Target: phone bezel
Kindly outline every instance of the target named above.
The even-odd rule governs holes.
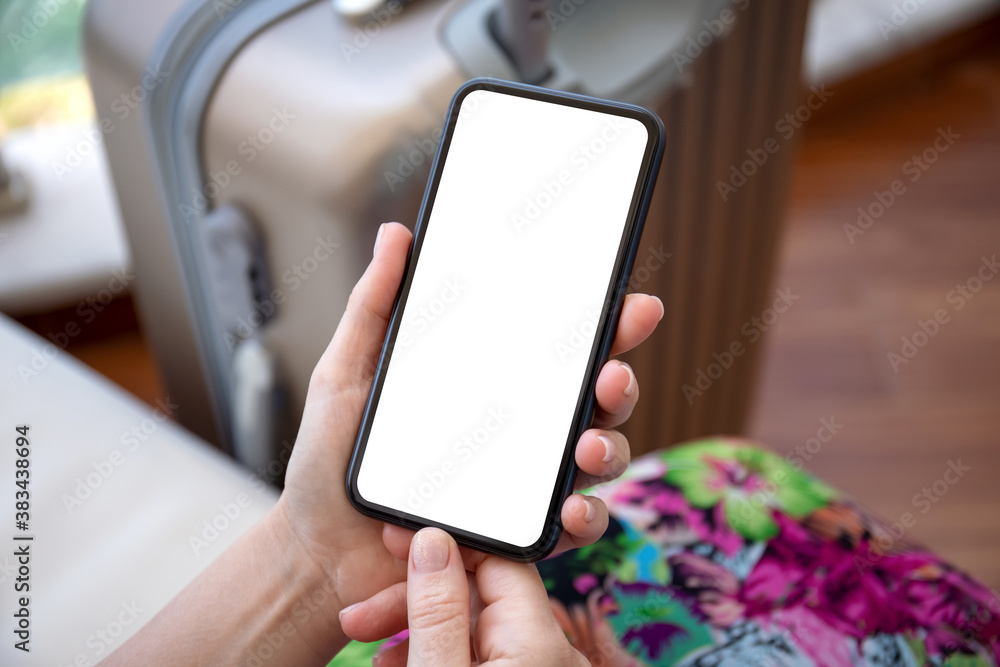
[[[397,294],[348,469],[346,488],[348,498],[354,507],[367,516],[415,530],[430,526],[445,529],[461,545],[521,562],[533,562],[546,556],[554,549],[562,530],[560,511],[562,504],[572,491],[576,473],[574,454],[578,438],[591,424],[596,403],[595,388],[598,373],[609,357],[630,276],[664,149],[664,130],[662,122],[654,113],[642,107],[495,79],[477,78],[468,81],[457,90],[449,106],[445,128],[435,154],[407,258],[403,279]],[[521,547],[371,502],[362,497],[357,486],[357,479],[401,320],[408,294],[462,103],[469,93],[484,90],[616,115],[638,120],[647,128],[648,138],[612,274],[609,281],[594,342],[554,487],[542,533],[537,541],[528,547]]]

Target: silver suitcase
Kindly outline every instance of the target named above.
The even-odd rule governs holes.
[[[351,289],[367,263],[378,224],[388,219],[413,224],[449,98],[470,76],[540,79],[542,85],[642,104],[657,111],[666,124],[667,149],[631,287],[661,296],[668,312],[653,340],[628,356],[642,384],[643,398],[627,428],[636,454],[700,434],[742,431],[761,347],[740,329],[774,300],[771,284],[795,139],[786,141],[736,187],[734,174],[775,132],[775,122],[799,103],[801,51],[807,3],[788,0],[754,4],[744,0],[533,0],[500,4],[500,0],[324,1],[281,0],[90,0],[85,31],[85,52],[99,118],[111,117],[114,101],[127,93],[142,99],[136,111],[115,120],[105,142],[136,268],[139,314],[181,423],[256,469],[294,438],[312,368],[336,327]],[[715,377],[715,365],[735,341],[747,342],[744,352]]]

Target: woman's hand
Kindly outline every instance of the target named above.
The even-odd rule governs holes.
[[[290,460],[283,493],[274,511],[279,533],[287,535],[287,548],[326,572],[335,585],[338,609],[367,598],[405,578],[411,531],[386,525],[357,513],[346,497],[344,480],[396,294],[402,277],[412,234],[402,225],[390,222],[381,228],[372,262],[353,291],[340,325],[312,375],[299,434]],[[609,361],[600,372],[596,390],[598,406],[593,428],[583,433],[576,450],[576,462],[581,471],[576,488],[585,488],[600,480],[617,477],[626,468],[630,457],[627,439],[614,429],[630,416],[639,394],[633,370],[619,361]],[[608,510],[601,500],[574,494],[565,501],[561,513],[564,532],[557,549],[564,550],[592,543],[602,535],[608,523]],[[633,348],[649,336],[664,312],[659,299],[644,295],[627,296],[612,353],[619,354]],[[484,555],[463,550],[467,566],[473,570]]]
[[[497,662],[527,666],[590,665],[584,656],[571,646],[555,618],[537,570],[533,565],[517,564],[495,556],[484,557],[473,576],[467,572],[457,544],[446,532],[426,527],[412,538],[409,555],[407,581],[396,585],[341,613],[341,623],[347,635],[362,641],[375,641],[409,628],[409,638],[380,655],[374,664],[383,667],[407,665],[411,667],[467,667],[472,663],[487,665]]]
[[[407,574],[406,559],[413,533],[364,517],[350,505],[345,492],[346,472],[412,236],[401,224],[383,225],[373,261],[354,289],[338,329],[311,377],[302,423],[286,475],[285,490],[275,507],[213,562],[146,625],[106,661],[112,665],[153,664],[161,665],[232,664],[325,665],[347,642],[337,615],[344,607],[399,585]],[[435,619],[426,602],[432,586],[448,586],[451,591],[465,566],[491,584],[485,588],[487,633],[481,633],[480,655],[503,656],[513,628],[526,632],[519,605],[526,605],[540,620],[543,592],[534,570],[471,552],[460,552],[451,541],[443,571],[412,573],[419,590],[417,628]],[[583,435],[575,452],[581,486],[621,474],[629,461],[628,443],[613,429],[627,419],[639,397],[633,373],[624,365],[614,360],[603,367],[597,385],[598,410],[594,427]],[[562,506],[563,533],[560,550],[593,542],[604,532],[609,517],[601,500],[573,495]],[[658,299],[633,294],[626,299],[613,351],[615,355],[636,346],[650,334],[664,311]],[[511,617],[510,622],[494,623],[493,616]]]

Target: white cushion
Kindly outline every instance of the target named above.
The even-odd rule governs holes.
[[[75,304],[106,289],[117,294],[123,287],[112,278],[121,272],[129,273],[130,254],[108,167],[101,133],[93,123],[82,125],[46,125],[9,132],[3,139],[4,158],[9,169],[19,171],[28,179],[30,191],[30,207],[19,215],[0,217],[0,311],[16,315],[42,312]]]
[[[0,514],[3,518],[0,555],[0,611],[6,620],[5,640],[0,644],[0,665],[93,665],[155,615],[169,600],[275,503],[278,494],[226,457],[65,353],[4,316],[0,316],[0,465]],[[31,654],[14,650],[10,621],[15,603],[13,585],[15,535],[32,535],[30,574]],[[29,532],[15,530],[14,483],[16,425],[29,425],[31,514]],[[205,531],[206,520],[221,527],[213,541]],[[234,516],[230,521],[220,504]]]

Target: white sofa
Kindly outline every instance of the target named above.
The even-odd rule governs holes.
[[[168,406],[150,408],[40,337],[0,314],[0,502],[3,527],[0,536],[0,611],[7,620],[0,648],[1,665],[94,665],[152,617],[167,601],[273,505],[278,495],[272,488],[165,417]],[[8,616],[16,609],[14,545],[30,544],[30,655],[14,649]],[[30,519],[27,533],[15,529],[15,427],[29,425],[30,455]],[[33,542],[14,542],[13,535],[34,535]]]

